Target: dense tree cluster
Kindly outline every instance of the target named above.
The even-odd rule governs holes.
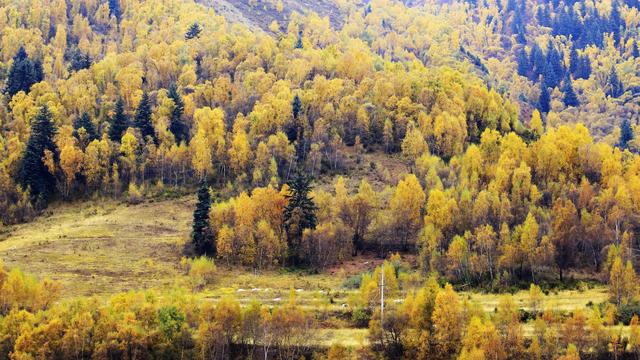
[[[228,296],[215,303],[198,301],[193,295],[180,290],[173,291],[167,300],[153,292],[131,292],[112,296],[108,301],[85,299],[58,301],[60,285],[49,280],[40,282],[16,269],[6,272],[3,268],[0,273],[0,334],[2,338],[0,354],[3,358],[79,359],[84,358],[117,359],[176,359],[264,358],[297,359],[311,352],[307,338],[314,325],[312,317],[297,304],[293,295],[279,307],[267,307],[256,302],[247,307],[241,307],[238,301]]]
[[[53,199],[71,199],[95,194],[117,196],[130,189],[149,189],[158,184],[194,186],[203,177],[216,187],[232,181],[244,188],[284,184],[301,168],[312,177],[345,169],[345,161],[351,146],[368,151],[404,152],[416,158],[425,149],[446,159],[462,153],[467,145],[478,141],[483,130],[527,132],[518,120],[518,108],[463,67],[428,67],[414,55],[396,59],[387,56],[355,32],[343,28],[344,38],[318,15],[293,16],[289,29],[276,38],[230,25],[204,7],[184,0],[172,7],[152,2],[112,2],[97,4],[81,1],[68,8],[63,0],[46,9],[32,3],[37,12],[28,20],[4,21],[25,4],[21,1],[10,2],[1,10],[0,19],[7,25],[2,35],[4,62],[13,69],[6,74],[6,99],[1,108],[0,187],[4,196],[0,202],[3,223],[21,222],[34,212],[22,198],[38,199],[37,210]],[[52,129],[44,158],[41,149],[31,157],[27,143],[31,133],[38,138],[35,118],[46,105]],[[191,28],[194,36],[184,37],[184,28]],[[33,174],[18,174],[28,166]],[[45,183],[26,182],[27,176]],[[216,41],[224,33],[229,42]],[[30,162],[47,165],[37,169]],[[452,53],[460,50],[452,44]]]

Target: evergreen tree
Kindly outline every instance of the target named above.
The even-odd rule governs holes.
[[[554,88],[558,85],[559,81],[552,67],[548,62],[545,68],[543,77],[542,82],[542,86],[550,88]]]
[[[216,247],[210,225],[209,214],[211,206],[211,198],[208,185],[204,179],[199,188],[197,195],[198,198],[193,217],[193,222],[191,238],[192,245],[196,255],[207,255],[213,257],[216,255]]]
[[[527,76],[530,70],[530,66],[529,59],[524,48],[520,48],[517,53],[517,71],[520,76]]]
[[[52,115],[46,105],[41,108],[32,122],[30,136],[25,150],[23,156],[19,175],[22,185],[30,190],[31,199],[35,204],[37,208],[44,208],[47,204],[50,196],[53,192],[55,188],[55,178],[47,166],[44,161],[45,155],[45,150],[49,150],[53,155],[54,162],[57,162],[58,151],[54,141],[56,130],[52,121]]]
[[[122,99],[118,99],[115,105],[115,111],[114,115],[111,120],[109,131],[109,136],[112,141],[116,142],[120,142],[122,136],[128,127],[129,120],[124,112],[124,104]]]
[[[566,107],[571,107],[571,106],[575,107],[579,105],[579,102],[572,85],[572,82],[570,77],[567,73],[567,75],[564,81],[563,88],[564,96],[563,101]]]
[[[76,72],[83,69],[87,69],[91,66],[92,62],[91,57],[87,54],[82,53],[77,47],[70,50],[65,54],[65,58],[70,62],[69,71]]]
[[[89,114],[85,111],[82,115],[74,120],[73,125],[74,129],[73,134],[79,140],[79,135],[78,131],[82,128],[84,129],[87,135],[89,142],[98,138],[98,135],[94,125],[90,118]]]
[[[293,265],[299,265],[303,264],[303,254],[301,253],[302,237],[305,229],[315,229],[317,222],[316,214],[317,208],[313,200],[310,196],[312,179],[306,175],[302,168],[298,167],[293,177],[287,183],[289,187],[289,193],[287,196],[288,203],[284,211],[284,222],[289,248],[289,258]]]
[[[34,83],[36,83],[40,82],[44,80],[44,72],[42,64],[40,60],[37,59],[33,61],[33,66],[34,70],[33,71],[34,76],[33,74]]]
[[[122,13],[121,14],[121,9],[119,0],[108,0],[109,10],[109,15],[115,17],[118,23],[120,22]]]
[[[293,121],[286,126],[285,131],[288,138],[289,142],[295,141],[299,137],[301,122],[300,124],[299,117],[302,110],[302,103],[300,97],[296,94],[293,99],[291,104],[292,108]]]
[[[155,140],[156,138],[154,129],[151,118],[152,113],[150,101],[147,93],[145,92],[142,97],[136,111],[135,120],[135,125],[140,131],[145,140],[148,136]]]
[[[530,59],[529,64],[533,67],[533,71],[532,75],[531,80],[538,81],[539,77],[543,75],[546,67],[546,60],[542,51],[538,44],[534,43],[531,49],[530,55]]]
[[[548,113],[550,109],[550,95],[548,91],[548,88],[543,84],[541,84],[541,91],[539,99],[539,109],[541,113]]]
[[[606,92],[606,96],[607,95],[611,97],[616,98],[620,96],[624,93],[624,87],[618,76],[615,66],[612,66],[611,71],[609,76],[609,80]]]
[[[631,55],[635,58],[636,58],[640,57],[640,50],[639,52],[637,41],[633,40],[632,47]]]
[[[179,144],[180,142],[188,140],[188,129],[182,119],[182,116],[184,112],[184,103],[181,97],[175,84],[171,84],[168,91],[168,97],[174,101],[174,107],[171,116],[169,129],[175,137],[175,141]]]
[[[624,27],[624,24],[621,18],[618,2],[614,0],[612,3],[612,8],[611,13],[609,19],[609,32],[613,33],[614,39],[617,45],[620,43],[620,33],[621,27]]]
[[[562,88],[562,92],[564,93],[564,98],[562,99],[566,107],[567,106],[576,106],[580,105],[580,103],[573,88],[573,83],[571,82],[571,78],[568,73],[564,80]]]
[[[634,135],[633,130],[630,123],[627,118],[624,118],[621,125],[620,130],[620,136],[618,144],[619,147],[623,149],[627,149],[628,147],[628,143],[634,139]]]
[[[296,94],[293,99],[292,104],[292,113],[295,120],[298,120],[300,112],[301,112],[302,108],[302,103],[300,98],[299,95]]]
[[[23,47],[21,47],[13,58],[13,62],[8,75],[5,89],[5,93],[12,97],[17,93],[21,91],[28,93],[32,85],[43,80],[42,65],[38,62],[34,62],[29,59],[28,55]]]
[[[590,77],[591,73],[591,65],[589,57],[585,54],[584,56],[580,57],[578,67],[574,76],[574,78],[578,79],[587,79]]]
[[[297,49],[302,49],[304,48],[302,31],[300,31],[298,35],[297,42],[296,40],[295,47]]]
[[[200,25],[196,22],[189,27],[189,28],[186,34],[185,35],[185,39],[188,40],[192,39],[197,38],[199,37],[202,31],[202,29]]]
[[[575,47],[572,47],[569,58],[570,58],[569,67],[569,71],[572,75],[576,76],[576,74],[578,71],[580,64],[581,59],[580,58]]]
[[[554,82],[547,84],[551,87],[556,87],[564,76],[565,69],[562,58],[557,49],[553,45],[550,40],[547,47],[547,55],[546,62],[545,77],[552,76],[549,80]]]

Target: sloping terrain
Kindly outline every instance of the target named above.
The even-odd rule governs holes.
[[[7,267],[18,267],[41,278],[48,277],[61,282],[66,296],[100,294],[171,285],[182,275],[179,268],[180,249],[190,225],[191,200],[184,199],[131,206],[125,206],[109,201],[100,203],[70,204],[54,209],[51,215],[33,222],[13,227],[0,237],[0,256]]]
[[[283,6],[282,11],[278,11],[276,5],[269,1],[233,0],[196,0],[200,3],[213,8],[216,12],[222,15],[230,22],[238,22],[243,23],[253,29],[261,29],[267,32],[270,32],[269,26],[274,20],[277,21],[281,28],[285,30],[292,13],[296,12],[301,14],[305,14],[312,11],[323,17],[328,16],[334,28],[340,28],[344,20],[344,15],[332,0],[282,0]],[[258,5],[251,5],[255,1]]]

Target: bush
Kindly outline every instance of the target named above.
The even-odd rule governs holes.
[[[144,189],[145,188],[136,186],[132,181],[129,185],[128,190],[127,202],[130,204],[138,204],[142,202],[143,198],[143,193]]]
[[[352,321],[355,327],[362,328],[367,328],[371,317],[370,313],[364,308],[362,307],[357,307],[352,313]]]
[[[346,289],[357,289],[360,287],[362,280],[362,274],[358,274],[349,277],[343,281],[342,287]]]
[[[188,261],[188,275],[192,283],[193,289],[201,289],[208,285],[213,283],[215,279],[216,267],[213,260],[207,257],[204,256]]]
[[[627,304],[619,306],[617,310],[617,320],[625,325],[629,325],[630,322],[634,315],[640,316],[640,302],[636,301]]]

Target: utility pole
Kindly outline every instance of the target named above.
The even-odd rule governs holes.
[[[382,330],[384,330],[384,272],[385,274],[384,268],[384,264],[381,269],[382,269],[381,274],[381,322]]]

